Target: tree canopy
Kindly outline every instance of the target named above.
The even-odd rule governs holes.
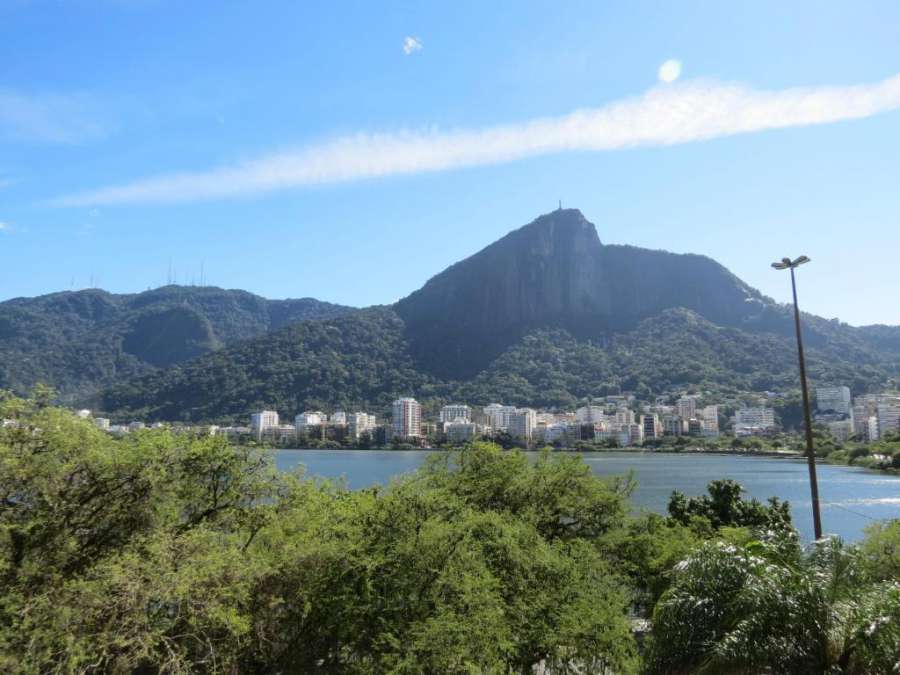
[[[629,499],[634,482],[628,477],[598,478],[578,456],[546,452],[534,456],[484,443],[432,456],[423,467],[388,484],[352,492],[344,484],[276,470],[266,450],[230,446],[222,438],[148,429],[116,439],[51,404],[52,392],[41,390],[27,400],[0,393],[0,671],[21,673],[533,673],[535,668],[557,673],[895,673],[900,644],[899,521],[874,526],[860,547],[825,540],[805,550],[792,528],[787,504],[742,499],[738,484],[714,481],[705,497],[673,496],[669,515],[633,514]],[[635,615],[652,619],[650,635],[643,644],[635,638]]]

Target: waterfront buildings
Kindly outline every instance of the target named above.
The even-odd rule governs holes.
[[[852,412],[851,392],[848,386],[821,386],[816,388],[816,410],[821,413],[834,413],[849,416]]]
[[[697,398],[694,396],[681,396],[676,403],[676,414],[684,420],[688,420],[692,418],[696,418],[696,414]]]
[[[264,410],[251,415],[251,433],[260,439],[272,429],[279,425],[279,416],[276,411]]]
[[[747,407],[736,410],[734,429],[736,435],[749,435],[768,432],[775,428],[774,413],[773,408],[759,407]]]
[[[633,422],[621,427],[620,445],[625,446],[638,446],[644,443],[644,429],[642,425]]]
[[[460,404],[451,404],[451,405],[442,406],[439,419],[441,423],[450,423],[459,419],[467,422],[471,421],[471,410],[468,405]]]
[[[661,437],[663,434],[663,429],[658,415],[654,413],[655,414],[646,414],[642,416],[643,435],[644,439],[653,439]]]
[[[685,435],[687,432],[686,424],[679,416],[669,416],[663,419],[663,423],[664,435],[677,437]]]
[[[900,432],[900,396],[884,394],[867,394],[854,398],[851,412],[851,418],[854,434],[858,440],[875,441],[882,439],[886,433]]]
[[[298,433],[299,432],[305,432],[307,427],[317,427],[327,422],[328,418],[324,412],[320,411],[305,411],[294,417],[294,425]]]
[[[278,442],[292,441],[296,439],[296,428],[294,425],[286,424],[279,424],[268,428],[265,432],[266,437]]]
[[[679,396],[674,407],[665,403],[673,398],[670,394],[647,400],[636,400],[630,395],[606,397],[605,405],[594,405],[593,400],[573,411],[524,408],[496,403],[475,409],[464,403],[445,404],[432,419],[425,419],[421,405],[412,397],[396,399],[392,405],[393,418],[379,428],[375,415],[362,411],[348,413],[338,410],[329,415],[319,410],[305,411],[295,416],[293,425],[279,424],[279,413],[273,410],[263,410],[252,414],[250,427],[187,426],[174,424],[174,431],[215,435],[224,434],[236,439],[248,437],[283,442],[304,438],[341,443],[358,443],[365,434],[371,438],[366,444],[385,445],[393,439],[436,442],[465,443],[482,436],[503,439],[506,434],[527,447],[542,443],[569,448],[579,441],[612,441],[623,446],[634,446],[666,436],[715,437],[719,435],[720,404],[706,404],[708,394]],[[851,398],[846,386],[817,387],[816,400],[819,413],[816,418],[837,440],[875,441],[893,433],[900,433],[900,394],[866,394]],[[722,398],[722,406],[730,412],[734,408],[733,435],[769,434],[776,430],[775,410],[765,405],[761,396],[754,405],[741,404],[751,399]],[[145,428],[145,424],[137,420],[124,424],[112,424],[107,417],[91,417],[91,410],[81,410],[74,413],[110,433],[122,435]],[[164,426],[157,421],[152,427]]]
[[[522,408],[508,414],[508,418],[507,430],[512,437],[529,442],[531,441],[536,425],[536,411],[530,408]]]
[[[697,417],[700,423],[700,435],[707,437],[717,437],[719,434],[719,418],[718,420],[719,408],[717,405],[708,405],[701,409],[697,413]]]
[[[393,436],[400,439],[417,439],[421,437],[422,412],[420,404],[413,398],[406,397],[394,401],[393,406]]]
[[[461,417],[459,417],[454,420],[444,424],[444,432],[448,442],[455,445],[467,443],[475,440],[478,434],[478,428],[476,424]]]
[[[503,405],[497,403],[493,403],[484,407],[483,412],[488,424],[494,432],[501,431],[508,431],[510,424],[510,416],[517,411],[516,407]]]
[[[634,411],[627,408],[619,408],[616,412],[614,418],[614,424],[619,427],[623,427],[635,423],[636,420]]]
[[[375,429],[377,425],[376,416],[363,412],[355,412],[348,415],[348,432],[351,439],[357,441],[365,434],[371,434]]]
[[[577,409],[575,412],[577,422],[584,424],[592,424],[605,422],[606,416],[604,407],[593,405],[589,405]]]
[[[887,434],[900,432],[900,396],[891,396],[887,397],[883,397],[877,406],[878,439],[883,439]]]
[[[852,409],[854,426],[854,433],[857,438],[867,441],[873,441],[878,440],[878,420],[877,415],[878,397],[874,395],[859,396],[854,400]]]

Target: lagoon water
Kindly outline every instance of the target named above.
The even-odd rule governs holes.
[[[690,495],[704,494],[707,482],[720,478],[730,478],[738,481],[751,496],[764,500],[772,495],[791,503],[795,523],[804,539],[812,539],[812,523],[806,461],[799,459],[702,454],[672,454],[629,452],[583,453],[582,456],[597,475],[622,474],[633,470],[638,485],[632,499],[637,507],[664,513],[670,493],[675,489]],[[860,539],[866,526],[877,520],[900,518],[900,477],[880,474],[859,468],[819,464],[818,475],[824,530],[852,541]],[[416,469],[432,451],[282,450],[276,451],[276,466],[286,471],[303,464],[308,474],[328,478],[344,478],[351,489],[362,488],[378,483],[385,484],[393,477]]]

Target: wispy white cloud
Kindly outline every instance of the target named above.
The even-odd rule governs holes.
[[[423,46],[420,39],[416,37],[408,36],[404,38],[402,48],[405,55],[410,55],[414,52],[421,50]]]
[[[655,87],[640,96],[565,115],[479,129],[442,131],[436,130],[389,133],[361,133],[291,151],[285,151],[240,164],[201,171],[166,174],[58,198],[52,203],[69,206],[138,203],[173,203],[244,196],[320,184],[508,162],[536,156],[573,151],[602,151],[644,146],[666,146],[773,129],[808,126],[862,118],[900,108],[900,74],[879,82],[852,86],[798,88],[770,91],[755,90],[741,85],[699,81],[678,83]]]
[[[5,233],[10,232],[12,231],[12,227],[7,223],[3,221],[0,221],[0,233]]]
[[[83,94],[28,94],[13,90],[0,88],[0,140],[49,142],[56,143],[73,143],[102,135],[103,127],[96,117],[96,110],[89,97]]]

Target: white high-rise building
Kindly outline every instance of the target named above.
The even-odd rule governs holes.
[[[421,423],[422,419],[421,410],[421,405],[413,398],[406,397],[394,401],[393,406],[393,428],[394,436],[403,439],[419,438],[421,435]]]
[[[642,444],[644,440],[644,427],[640,424],[634,423],[627,426],[630,434],[630,445],[637,446]]]
[[[304,412],[294,417],[294,425],[298,433],[305,431],[307,427],[318,426],[324,424],[327,420],[327,415],[320,411],[304,411]]]
[[[643,438],[646,439],[653,439],[661,437],[663,434],[662,426],[658,415],[654,414],[646,414],[642,416]]]
[[[445,423],[444,430],[448,441],[453,444],[468,443],[475,439],[478,432],[477,424],[460,417],[452,421]]]
[[[636,423],[635,412],[627,408],[619,408],[615,414],[615,424],[618,428],[622,429],[629,425]]]
[[[536,424],[536,411],[529,408],[517,409],[508,415],[508,432],[513,437],[527,441],[531,440]]]
[[[605,408],[601,406],[589,405],[576,409],[576,419],[579,424],[593,424],[604,423],[606,419],[605,412]]]
[[[348,430],[350,437],[358,441],[362,435],[366,433],[371,433],[375,428],[377,424],[376,417],[364,412],[356,412],[348,415]]]
[[[342,426],[347,424],[347,414],[342,411],[335,411],[330,417],[330,421],[332,425],[338,426]]]
[[[500,404],[494,403],[484,407],[483,412],[493,432],[508,430],[510,425],[510,416],[517,411],[516,406],[507,406]]]
[[[273,428],[278,427],[279,423],[279,416],[276,411],[264,410],[251,415],[251,432],[259,438]]]
[[[864,419],[865,424],[862,427],[855,417],[854,419],[854,432],[857,438],[867,441],[875,441],[879,439],[878,428],[878,418],[874,415]]]
[[[267,430],[267,434],[272,436],[276,440],[281,441],[292,440],[296,440],[296,426],[289,424],[280,424],[276,426],[271,427]]]
[[[816,388],[816,408],[819,413],[826,413],[831,412],[849,416],[852,412],[852,406],[850,389],[846,386],[822,386]]]
[[[698,411],[698,418],[701,424],[701,432],[703,436],[717,437],[719,434],[718,405],[709,405]]]
[[[854,433],[858,439],[868,441],[874,441],[878,440],[878,422],[877,417],[879,404],[884,398],[878,395],[866,394],[855,398],[852,410],[852,417],[854,421]],[[871,422],[874,418],[874,424]]]
[[[879,439],[884,439],[887,434],[900,432],[900,397],[895,397],[885,397],[877,406],[878,434]]]
[[[774,418],[774,412],[772,408],[758,407],[737,409],[735,416],[735,434],[747,434],[763,432],[774,429],[775,425]]]
[[[696,412],[699,419],[710,420],[718,420],[718,405],[708,405]]]
[[[550,444],[557,443],[567,443],[569,439],[569,432],[567,424],[560,422],[555,422],[548,425],[536,427],[532,436],[542,442]]]
[[[449,405],[443,406],[440,412],[440,422],[445,423],[450,423],[460,419],[467,422],[471,420],[471,410],[468,405],[460,404],[453,404]]]
[[[663,424],[664,434],[668,436],[682,436],[687,433],[686,422],[676,415],[671,415],[663,418]]]
[[[697,400],[696,396],[681,396],[676,403],[676,412],[683,420],[688,420],[697,416],[697,412],[696,408]]]
[[[95,425],[99,428],[103,430],[109,430],[110,426],[110,420],[107,418],[97,417],[93,420]]]
[[[621,447],[633,447],[641,445],[644,440],[644,429],[642,425],[637,423],[628,423],[620,428],[617,438],[618,442]]]

